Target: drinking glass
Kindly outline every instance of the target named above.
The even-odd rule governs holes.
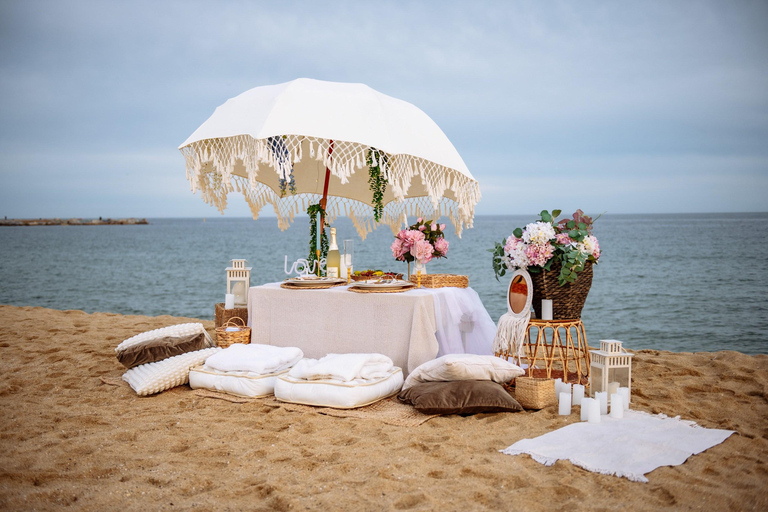
[[[343,241],[344,255],[344,260],[343,264],[346,266],[347,272],[347,284],[350,284],[353,262],[354,244],[354,240],[348,239]]]

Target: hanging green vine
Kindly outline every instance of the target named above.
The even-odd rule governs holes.
[[[369,168],[369,185],[373,195],[372,200],[373,204],[374,220],[380,222],[383,212],[383,198],[387,183],[387,179],[381,169],[383,163],[386,168],[389,159],[385,153],[372,147],[367,152],[366,162]]]
[[[318,213],[321,214],[322,218],[326,219],[325,210],[318,204],[310,204],[307,209],[307,214],[309,215],[310,223],[309,256],[307,257],[310,268],[313,267],[314,263],[317,259],[316,247],[317,233],[317,219]],[[326,258],[327,256],[329,244],[327,235],[325,229],[322,229],[321,238],[321,250],[320,259]],[[326,220],[324,222],[325,227],[330,227],[330,224]]]

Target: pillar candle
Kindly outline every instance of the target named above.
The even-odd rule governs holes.
[[[234,309],[234,294],[225,294],[225,309],[229,310]]]
[[[580,384],[573,384],[573,394],[572,401],[573,405],[581,405],[584,398],[585,390],[585,386]]]
[[[598,402],[601,414],[608,414],[608,397],[607,392],[595,392],[595,397]]]
[[[623,416],[624,409],[622,397],[617,393],[611,395],[611,400],[610,417],[620,419],[624,417]]]
[[[610,382],[609,384],[608,382],[608,387],[607,391],[609,395],[616,394],[618,393],[619,386],[619,382]]]
[[[620,387],[619,390],[619,395],[621,395],[624,407],[624,410],[629,410],[630,395],[630,391],[628,387]]]
[[[601,406],[598,400],[593,399],[587,406],[588,420],[589,423],[600,423],[601,419]]]
[[[581,421],[587,421],[588,419],[588,413],[590,405],[588,405],[596,400],[592,398],[585,398],[582,400],[581,407],[581,412],[580,417]]]
[[[555,378],[555,391],[558,396],[561,391],[562,381],[562,379],[561,378],[557,378],[556,380]]]
[[[553,300],[542,299],[541,303],[541,319],[546,320],[553,320]]]
[[[559,395],[559,415],[571,415],[571,396],[569,393],[561,392]]]

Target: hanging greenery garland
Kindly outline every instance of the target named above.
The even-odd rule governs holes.
[[[310,204],[307,209],[307,214],[309,215],[310,223],[309,255],[307,259],[311,269],[317,259],[316,247],[317,235],[318,212],[322,217],[324,219],[326,219],[325,211],[320,204]],[[320,259],[327,258],[329,244],[327,235],[325,229],[322,229],[321,238],[321,250]],[[330,227],[329,222],[324,222],[324,227]]]
[[[373,194],[372,199],[373,204],[374,220],[380,222],[383,212],[383,198],[387,183],[387,179],[381,169],[382,165],[387,168],[388,158],[385,153],[380,151],[372,147],[367,152],[366,162],[369,168],[369,186]]]

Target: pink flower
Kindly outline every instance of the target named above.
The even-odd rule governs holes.
[[[425,225],[420,225],[418,229],[423,232],[424,230],[425,232],[426,227]]]
[[[509,236],[504,247],[505,253],[510,254],[517,248],[518,244],[522,243],[522,240],[517,238],[513,236]]]
[[[547,242],[546,244],[532,244],[526,247],[524,251],[529,261],[531,266],[544,266],[552,256],[554,249],[551,243]]]
[[[428,263],[432,259],[434,250],[433,246],[429,242],[425,240],[417,240],[409,252],[415,258],[422,263]]]
[[[446,224],[442,223],[444,224],[440,224],[440,226],[439,226],[441,231],[444,231],[446,227]]]
[[[434,247],[438,257],[446,256],[449,246],[449,242],[443,238],[438,238],[435,242]]]
[[[406,252],[410,250],[416,242],[425,240],[425,236],[423,232],[416,230],[403,230],[398,234],[398,238],[400,238],[403,242],[403,247]]]
[[[556,240],[557,244],[562,245],[568,245],[573,243],[574,242],[572,238],[566,233],[560,233],[556,235]]]
[[[419,217],[417,220],[417,223],[421,223],[423,222],[423,218]]]
[[[433,222],[430,227],[430,230],[433,231],[437,231],[437,224]]]
[[[403,247],[403,243],[401,239],[397,238],[394,241],[391,246],[392,253],[394,258],[401,261],[403,260],[403,254],[406,252]]]

